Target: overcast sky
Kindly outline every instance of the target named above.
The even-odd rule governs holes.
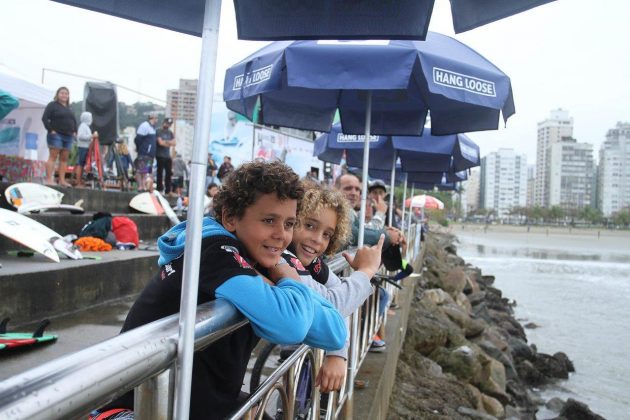
[[[630,121],[630,56],[627,45],[630,39],[630,0],[560,0],[459,35],[453,34],[449,1],[437,0],[430,30],[453,36],[480,52],[511,77],[517,113],[508,120],[507,127],[493,132],[471,133],[471,138],[478,142],[484,155],[501,147],[512,148],[527,154],[530,165],[535,161],[537,122],[544,120],[552,109],[565,108],[574,119],[574,135],[579,141],[593,143],[597,151],[607,131],[619,121]],[[167,88],[177,88],[179,78],[198,78],[201,39],[44,0],[0,0],[3,36],[0,46],[0,63],[33,81],[42,81],[42,67],[110,81],[165,100]],[[259,42],[238,41],[232,0],[224,0],[221,19],[216,88],[222,89],[224,70],[266,44]],[[65,84],[71,91],[71,100],[82,98],[84,79],[46,70],[43,84],[52,89]],[[146,99],[120,88],[119,99],[129,103]]]

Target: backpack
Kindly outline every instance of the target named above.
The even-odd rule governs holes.
[[[112,218],[112,230],[118,242],[129,243],[134,243],[136,247],[139,245],[139,236],[137,226],[134,221],[127,217],[121,216],[117,216]]]

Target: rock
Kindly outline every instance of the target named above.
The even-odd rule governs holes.
[[[473,292],[469,294],[467,296],[470,303],[473,307],[478,305],[484,302],[487,293],[480,291],[477,292]]]
[[[430,289],[423,291],[421,299],[427,299],[436,304],[437,305],[441,305],[445,303],[454,303],[453,298],[447,293],[443,290],[438,288],[433,288],[435,289]]]
[[[603,417],[591,411],[589,407],[585,404],[570,398],[569,398],[565,404],[560,412],[559,418],[565,418],[569,420],[605,420]]]
[[[465,270],[466,278],[466,285],[463,291],[467,296],[474,293],[480,293],[481,289],[479,285],[476,280],[477,276],[477,271],[468,270],[468,266]]]
[[[461,308],[468,314],[470,315],[472,312],[472,307],[470,302],[466,295],[462,292],[461,292],[455,296],[455,303]]]
[[[537,353],[534,363],[534,367],[539,371],[545,376],[549,378],[568,379],[568,370],[564,360],[555,358],[547,354],[541,353]]]
[[[565,403],[566,402],[557,397],[554,397],[545,403],[545,407],[552,411],[559,413],[562,409]]]
[[[482,392],[476,387],[474,385],[470,384],[466,384],[466,387],[470,392],[473,396],[475,401],[475,409],[478,410],[483,410]]]
[[[558,352],[553,355],[553,358],[557,360],[564,365],[567,371],[570,372],[575,372],[575,370],[574,366],[572,362],[565,353],[561,352]]]
[[[515,337],[509,337],[508,342],[511,354],[514,360],[523,359],[531,361],[535,361],[535,353],[529,345],[522,339]]]
[[[533,329],[540,328],[538,327],[540,326],[533,322],[529,322],[524,325],[524,327],[527,329]]]
[[[485,275],[481,276],[481,279],[477,279],[477,281],[479,284],[487,287],[492,285],[493,284],[495,280],[495,276],[491,275]]]
[[[492,416],[499,418],[503,418],[505,414],[505,410],[502,404],[496,399],[487,395],[482,395],[482,400],[485,411]]]
[[[470,321],[464,330],[465,337],[469,339],[474,338],[482,334],[485,330],[488,324],[482,320],[478,319],[470,318]]]
[[[458,413],[463,415],[466,416],[471,419],[476,420],[496,420],[496,417],[493,416],[482,412],[477,410],[472,409],[467,407],[458,407],[457,410]]]
[[[443,289],[452,296],[456,296],[458,293],[462,292],[466,284],[466,277],[463,270],[459,267],[456,267],[448,271],[446,275],[441,278],[442,282],[442,289]]]
[[[451,351],[445,348],[437,348],[429,357],[435,361],[447,372],[452,374],[464,382],[477,383],[480,381],[482,368],[480,362],[476,356],[475,352],[468,346],[462,346]]]
[[[521,360],[516,362],[516,366],[515,366],[519,376],[524,383],[531,386],[539,386],[547,383],[547,378],[528,360]]]
[[[518,379],[518,373],[517,373],[510,355],[505,353],[497,348],[493,343],[488,340],[482,339],[476,342],[485,353],[499,362],[504,366],[505,370],[506,378],[511,379]]]
[[[445,245],[444,249],[447,253],[455,255],[457,255],[457,248],[454,244],[450,244],[446,246]]]
[[[470,323],[470,318],[468,314],[464,310],[454,303],[444,304],[440,308],[447,316],[461,328],[465,330]]]
[[[506,392],[506,375],[504,366],[496,360],[486,355],[481,363],[482,368],[481,377],[482,378],[478,385],[479,389],[483,392],[501,401],[501,403],[505,404],[509,403],[510,399]]]
[[[528,391],[520,380],[508,379],[506,386],[506,390],[508,394],[512,397],[512,402],[516,403],[520,407],[530,410],[534,412],[537,410],[536,406],[532,400]]]

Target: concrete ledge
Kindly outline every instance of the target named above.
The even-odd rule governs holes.
[[[120,251],[117,250],[105,253],[85,253],[90,256],[98,255],[102,260],[63,260],[59,263],[49,262],[42,255],[27,258],[9,257],[2,259],[3,267],[0,271],[0,317],[11,316],[13,326],[30,323],[43,318],[53,317],[83,309],[108,301],[139,292],[153,275],[158,271],[157,260],[157,252],[147,251]]]
[[[387,418],[389,402],[395,379],[397,363],[405,337],[410,309],[414,294],[414,290],[417,277],[411,277],[402,281],[403,289],[398,292],[398,303],[400,307],[393,316],[388,316],[386,327],[386,334],[385,339],[387,347],[386,351],[382,353],[368,353],[356,378],[368,382],[368,386],[363,389],[355,389],[354,395],[353,418],[360,419],[383,419]],[[412,264],[415,268],[416,273],[422,272],[422,253]]]

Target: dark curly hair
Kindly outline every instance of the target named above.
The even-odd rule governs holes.
[[[298,175],[288,166],[280,161],[266,162],[262,160],[257,160],[245,163],[229,174],[222,187],[214,198],[213,203],[217,218],[220,222],[224,212],[226,217],[242,218],[246,209],[254,204],[261,194],[276,193],[280,200],[293,199],[298,201],[298,209],[304,194],[304,189]]]

